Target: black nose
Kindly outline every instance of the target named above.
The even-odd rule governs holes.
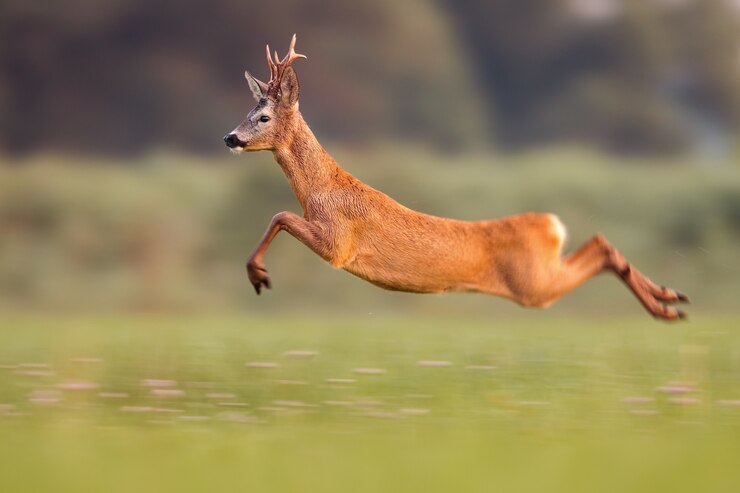
[[[234,148],[238,146],[244,146],[244,143],[240,141],[238,137],[233,133],[231,133],[224,136],[224,141],[229,148]]]

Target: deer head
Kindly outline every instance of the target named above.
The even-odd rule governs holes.
[[[265,46],[270,74],[270,79],[268,83],[262,82],[246,71],[245,76],[257,104],[249,113],[243,122],[223,138],[227,146],[236,152],[266,150],[274,150],[284,138],[298,112],[299,85],[295,72],[291,66],[296,59],[307,57],[295,52],[296,34],[292,38],[288,52],[281,61],[276,51],[271,58],[269,45]]]

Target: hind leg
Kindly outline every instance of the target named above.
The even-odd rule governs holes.
[[[655,317],[666,320],[674,320],[686,318],[685,312],[666,305],[667,302],[688,301],[688,297],[682,293],[674,290],[658,286],[631,265],[618,250],[613,247],[602,235],[597,234],[576,251],[562,259],[558,259],[558,263],[548,278],[548,305],[596,275],[607,270],[614,272],[629,288],[649,313]]]

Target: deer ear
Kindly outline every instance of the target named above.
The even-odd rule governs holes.
[[[244,74],[248,83],[253,96],[258,103],[261,98],[263,98],[267,90],[268,85],[253,76],[246,70]]]
[[[297,103],[299,98],[299,83],[295,72],[292,67],[288,67],[285,71],[281,80],[280,88],[281,96],[280,103],[284,106],[291,107]]]

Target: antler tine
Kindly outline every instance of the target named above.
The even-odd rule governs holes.
[[[289,48],[289,52],[294,52],[295,45],[297,40],[297,33],[294,33],[291,39],[290,45]]]
[[[269,46],[267,43],[266,48],[266,57],[268,62],[269,70],[270,68],[271,79],[275,77],[277,70],[276,64],[273,61],[271,57]]]
[[[288,52],[280,63],[282,65],[289,66],[295,59],[302,58],[307,59],[306,55],[295,53],[295,45],[297,40],[297,36],[298,35],[294,34],[291,41]]]
[[[270,53],[269,44],[266,44],[266,56],[268,63],[268,65],[271,69],[273,64],[272,59]]]

